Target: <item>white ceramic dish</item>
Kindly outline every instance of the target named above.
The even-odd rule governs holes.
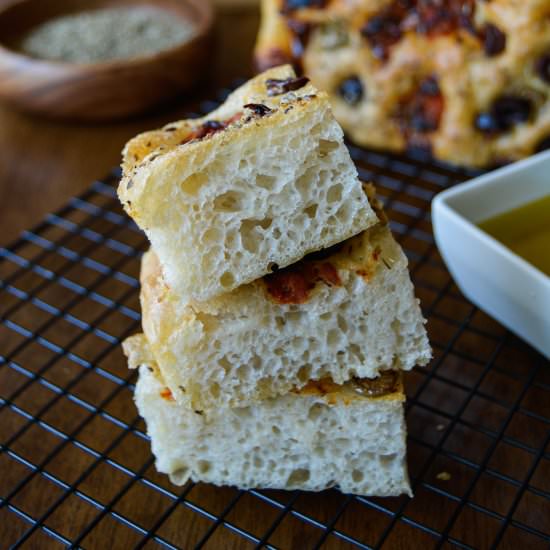
[[[550,193],[550,150],[535,156],[489,173],[449,189],[436,196],[432,203],[432,221],[437,246],[453,278],[465,296],[479,307],[536,348],[550,359],[550,278],[475,225],[495,215],[512,209]]]

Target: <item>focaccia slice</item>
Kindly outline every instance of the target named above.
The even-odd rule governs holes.
[[[389,373],[374,381],[354,380],[342,386],[327,380],[309,383],[304,389],[245,408],[217,409],[209,418],[180,404],[173,399],[155,363],[144,362],[141,367],[135,397],[138,410],[146,422],[158,471],[169,475],[172,482],[181,486],[189,480],[248,488],[299,489],[317,491],[337,486],[342,492],[373,496],[394,496],[411,493],[406,466],[406,430],[403,411],[404,394],[399,374]],[[146,347],[145,339],[141,335],[132,339],[133,355],[140,355],[138,347]]]
[[[431,354],[422,316],[407,269],[407,259],[383,222],[331,250],[309,256],[297,263],[214,299],[203,302],[185,302],[166,284],[158,259],[152,251],[146,254],[142,262],[141,284],[142,324],[153,354],[176,400],[189,400],[194,409],[208,411],[224,406],[239,407],[287,393],[293,388],[300,388],[310,380],[328,377],[340,384],[354,377],[373,378],[385,370],[396,369],[408,370],[427,363]]]
[[[334,119],[326,94],[319,92],[304,78],[296,78],[292,69],[288,66],[268,71],[245,84],[229,96],[225,104],[205,118],[180,122],[135,138],[125,147],[123,164],[124,176],[118,188],[118,195],[127,212],[145,232],[160,260],[167,283],[185,299],[208,300],[267,274],[274,266],[283,267],[295,262],[310,252],[325,248],[348,238],[376,223],[376,217],[362,191],[356,169],[344,144],[342,130]]]

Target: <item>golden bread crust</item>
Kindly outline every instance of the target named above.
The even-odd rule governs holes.
[[[262,0],[262,22],[256,45],[256,64],[263,68],[285,61],[299,64],[315,85],[329,93],[336,118],[353,140],[363,146],[399,151],[412,147],[429,148],[436,157],[458,164],[484,166],[525,157],[548,144],[550,136],[550,3],[546,0],[451,0],[442,7],[431,7],[431,19],[422,19],[425,15],[413,0],[407,10],[396,11],[397,0],[326,0],[324,7],[287,10],[285,0]],[[453,10],[470,10],[466,20],[452,16]],[[393,24],[394,37],[379,31]],[[348,85],[348,94],[341,92]]]
[[[242,113],[244,104],[261,102],[273,107],[277,106],[281,98],[277,96],[266,98],[266,90],[265,83],[266,79],[282,79],[296,76],[290,65],[285,65],[272,68],[268,71],[249,80],[245,85],[233,92],[219,108],[200,118],[188,119],[172,122],[159,129],[145,132],[134,137],[125,146],[122,153],[122,161],[123,175],[129,178],[132,171],[141,164],[143,166],[152,161],[151,156],[157,157],[176,149],[186,143],[186,139],[206,122],[214,120],[221,121],[229,120]],[[313,86],[307,84],[301,92],[305,95],[314,92]]]

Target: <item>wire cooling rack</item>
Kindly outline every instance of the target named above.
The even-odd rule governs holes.
[[[426,316],[435,357],[428,368],[416,370],[408,376],[409,465],[415,497],[377,499],[343,495],[333,490],[318,494],[264,490],[243,491],[191,483],[180,489],[155,472],[149,442],[132,401],[134,375],[128,371],[119,347],[122,339],[139,330],[138,276],[139,258],[148,245],[142,233],[121,213],[115,193],[118,173],[112,173],[31,231],[25,232],[13,246],[0,250],[0,547],[57,548],[208,548],[212,549],[271,548],[548,548],[550,543],[550,367],[543,358],[465,300],[451,280],[435,248],[430,223],[430,201],[438,191],[470,177],[470,173],[440,165],[419,156],[397,157],[351,147],[362,178],[375,181],[390,217],[393,231],[409,256],[411,272]],[[205,102],[201,107],[204,113],[217,104]]]

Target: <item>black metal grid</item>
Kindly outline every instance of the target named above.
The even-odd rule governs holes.
[[[139,258],[147,246],[146,239],[120,210],[114,189],[119,175],[115,172],[30,231],[25,232],[14,245],[0,251],[0,545],[17,547],[148,548],[240,548],[257,547],[280,548],[547,548],[550,543],[550,369],[543,358],[466,301],[452,282],[434,246],[430,221],[430,202],[435,193],[472,175],[467,172],[434,163],[420,156],[397,157],[349,147],[363,178],[375,180],[392,222],[392,229],[409,257],[411,272],[425,313],[435,356],[430,366],[408,375],[409,466],[416,498],[368,499],[327,490],[322,495],[265,490],[244,491],[191,483],[179,489],[155,472],[146,434],[132,402],[133,380],[120,351],[120,341],[139,330],[138,279]],[[204,113],[216,104],[204,103]]]

